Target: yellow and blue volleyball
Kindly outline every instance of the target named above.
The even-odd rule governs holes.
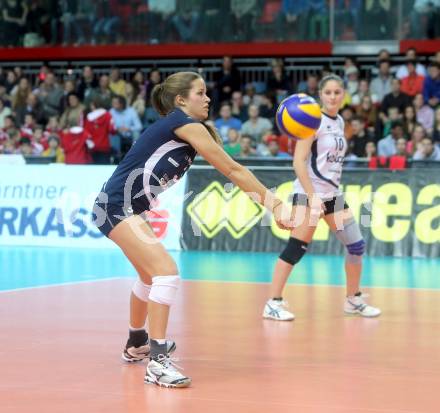
[[[311,97],[303,93],[298,93],[285,98],[280,104],[277,110],[276,117],[276,122],[279,129],[282,133],[293,139],[300,140],[311,138],[315,134],[321,123],[321,111],[318,103]]]

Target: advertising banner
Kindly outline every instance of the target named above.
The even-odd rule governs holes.
[[[343,175],[342,188],[346,200],[360,226],[367,245],[367,254],[375,256],[395,256],[440,257],[440,171],[433,169],[410,169],[402,171],[376,170],[355,170],[345,171]],[[190,169],[188,176],[188,188],[194,193],[185,200],[183,223],[184,247],[189,249],[239,251],[262,251],[281,252],[290,233],[279,229],[275,224],[270,214],[262,207],[254,202],[238,188],[233,186],[216,171],[209,167],[201,166]],[[273,189],[279,197],[287,202],[292,195],[294,175],[291,168],[281,167],[256,167],[252,171],[267,187]],[[316,230],[312,244],[309,248],[310,253],[342,254],[343,247],[332,234],[325,222],[321,220]]]
[[[105,182],[113,172],[116,166],[74,165],[50,164],[52,165],[0,165],[0,245],[62,246],[69,247],[92,248],[115,247],[113,243],[101,234],[90,220],[95,198]],[[172,250],[180,249],[180,233],[185,184],[185,177],[159,197],[159,205],[150,215],[150,221],[157,236],[161,238],[166,248]]]

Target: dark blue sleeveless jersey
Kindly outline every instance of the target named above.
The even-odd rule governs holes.
[[[190,145],[176,136],[174,130],[186,124],[200,122],[185,114],[182,110],[177,108],[166,116],[158,120],[144,131],[128,152],[104,186],[103,191],[108,197],[107,203],[132,208],[134,213],[139,214],[150,208],[150,204],[158,195],[180,179],[192,163],[197,151]]]

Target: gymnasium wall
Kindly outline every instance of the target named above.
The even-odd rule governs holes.
[[[114,244],[100,234],[91,221],[91,211],[97,194],[115,166],[80,166],[51,164],[53,165],[0,165],[0,245],[59,246],[85,248],[114,248]],[[209,166],[193,166],[185,177],[161,196],[159,205],[151,214],[150,220],[155,231],[168,249],[251,251],[281,251],[289,233],[281,230],[274,224],[272,217],[260,205],[253,202],[240,190],[227,183],[226,179]],[[413,168],[403,171],[373,170],[361,169],[346,171],[343,176],[343,187],[347,201],[361,225],[369,256],[384,256],[440,257],[440,177],[434,170]],[[280,197],[288,201],[294,177],[290,167],[259,166],[250,168],[265,185],[275,190]],[[342,254],[343,250],[322,221],[316,230],[310,253]]]

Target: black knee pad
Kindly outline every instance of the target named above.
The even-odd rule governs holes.
[[[283,252],[280,254],[279,258],[288,263],[294,265],[298,263],[307,251],[308,243],[298,239],[291,237],[288,242]]]

